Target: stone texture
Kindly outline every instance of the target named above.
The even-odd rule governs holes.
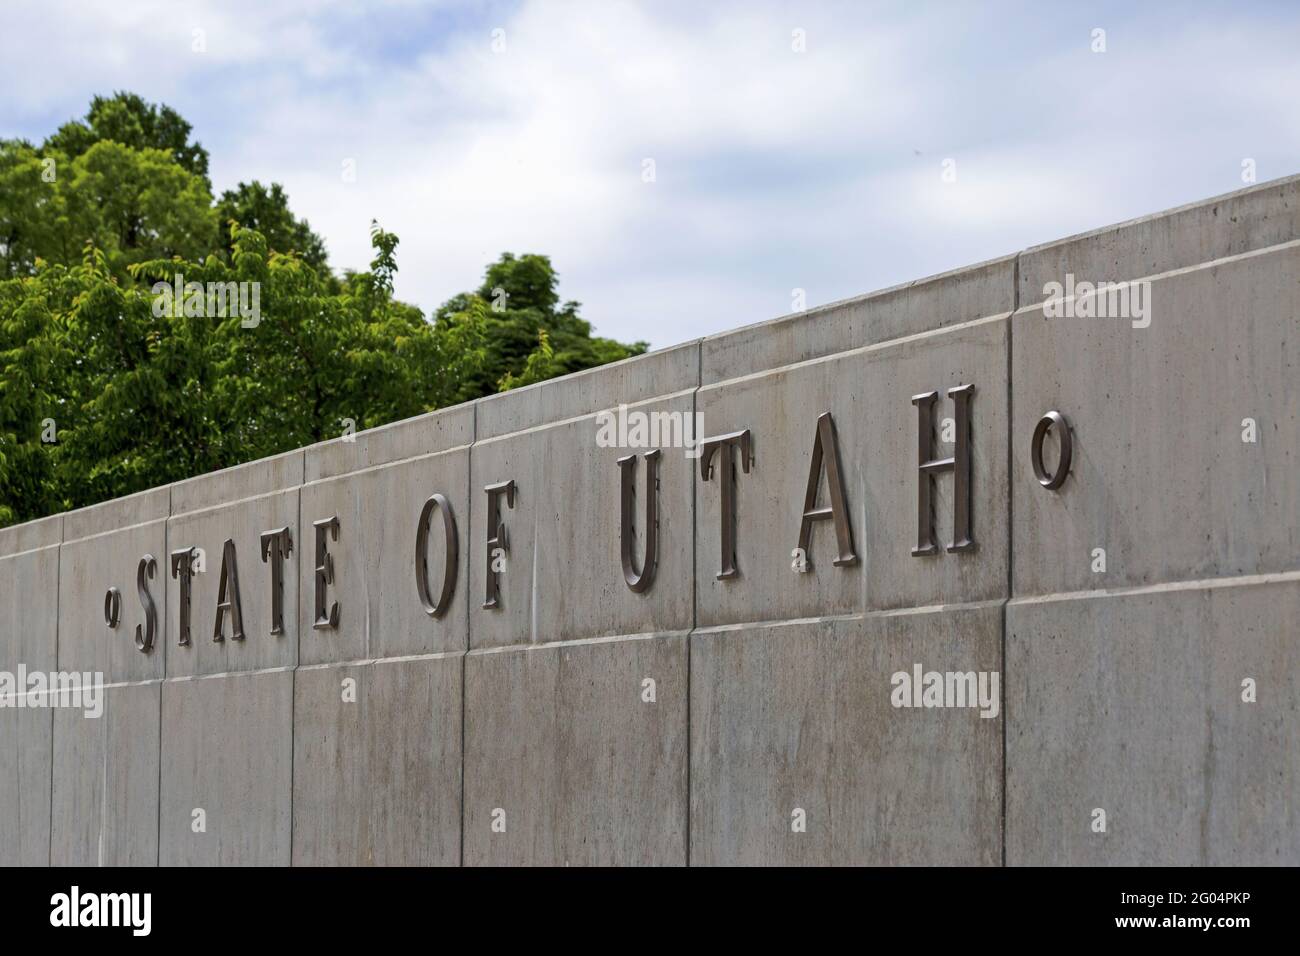
[[[467,587],[472,524],[467,499],[469,451],[459,448],[307,484],[301,491],[302,547],[298,549],[299,580],[300,660],[306,664],[463,650],[467,642]],[[460,546],[456,588],[449,608],[441,618],[432,618],[424,609],[416,586],[415,561],[418,522],[424,502],[436,492],[445,496],[452,506]],[[339,517],[339,538],[327,540],[334,565],[334,583],[328,588],[327,609],[334,601],[340,605],[337,628],[314,628],[315,520]],[[436,599],[444,571],[445,538],[440,517],[433,516],[428,544],[430,588]]]
[[[226,675],[166,680],[162,690],[161,797],[159,845],[160,864],[166,866],[217,865],[289,865],[291,850],[291,810],[293,670],[277,670]],[[206,811],[206,832],[192,832],[193,812],[197,807]]]
[[[1025,595],[1287,570],[1300,564],[1300,241],[1158,277],[1151,283],[1151,325],[1133,329],[1130,319],[1045,318],[1040,307],[1023,310],[1014,317],[1012,441],[1015,593]],[[1073,472],[1057,492],[1045,490],[1036,482],[1030,459],[1031,438],[1038,418],[1053,408],[1066,415],[1074,434]],[[1244,418],[1258,421],[1258,443],[1242,442]],[[1094,548],[1106,549],[1106,573],[1093,573]],[[1054,449],[1045,458],[1055,465]]]
[[[17,677],[20,666],[30,671],[47,672],[55,668],[57,653],[59,546],[64,518],[58,516],[0,531],[0,669]],[[48,709],[20,709],[0,706],[0,866],[48,864],[50,849],[50,784],[52,711]]]
[[[293,812],[293,859],[295,865],[459,865],[461,828],[462,654],[438,657],[408,658],[352,665],[326,665],[300,668],[295,675]],[[345,680],[355,681],[352,701],[344,701]]]
[[[920,664],[926,672],[1001,672],[1001,606],[997,602],[956,609],[876,613],[864,617],[699,630],[691,637],[691,865],[997,865],[1001,854],[1002,723],[1000,715],[981,717],[977,708],[894,708],[891,676]],[[806,831],[793,831],[795,810],[805,811]]]
[[[472,647],[489,647],[614,635],[688,629],[693,621],[692,557],[693,485],[698,459],[688,457],[684,448],[663,447],[658,464],[659,545],[655,580],[648,590],[634,594],[624,581],[621,557],[619,458],[636,453],[635,555],[639,568],[645,560],[646,453],[650,448],[599,447],[597,417],[590,415],[479,442],[471,449],[471,526],[474,530],[469,578]],[[488,523],[486,485],[511,479],[517,484],[513,509],[501,498],[497,510],[508,534],[507,568],[498,574],[499,608],[484,609],[488,571],[486,539]],[[629,406],[628,414],[676,416],[677,421],[690,421],[694,406],[692,391]]]
[[[103,673],[105,682],[113,683],[163,678],[166,654],[165,625],[168,610],[166,521],[170,505],[170,489],[162,488],[68,513],[64,518],[64,533],[60,559],[58,612],[59,616],[58,665],[61,670]],[[137,567],[147,554],[156,560],[155,576],[146,582],[157,612],[157,628],[152,649],[146,653],[139,650],[135,642],[136,629],[145,625],[145,610],[137,592]],[[121,620],[116,630],[107,628],[104,615],[105,592],[115,586],[121,594]]]
[[[698,403],[709,436],[751,429],[754,463],[748,475],[736,468],[737,577],[720,581],[721,492],[716,460],[713,480],[697,484],[695,549],[699,626],[800,618],[1005,597],[1007,586],[1006,539],[1007,318],[997,317],[700,389]],[[972,531],[978,547],[974,553],[912,557],[917,534],[918,413],[911,396],[936,389],[941,393],[933,414],[935,456],[953,453],[942,440],[942,420],[956,415],[947,388],[971,383]],[[834,567],[835,537],[830,521],[817,522],[812,535],[809,572],[800,574],[793,569],[818,417],[828,411],[834,416],[858,565]],[[935,539],[943,549],[952,540],[954,480],[950,472],[934,480]],[[822,477],[818,501],[828,505],[827,478]]]
[[[687,860],[687,637],[679,633],[622,640],[591,641],[469,653],[466,662],[464,861],[466,865],[684,865]],[[654,680],[654,703],[642,700],[644,679]],[[505,832],[493,832],[495,810],[504,810]]]
[[[1030,248],[1019,255],[1017,304],[1022,307],[1045,300],[1044,286],[1051,281],[1064,282],[1065,273],[1073,273],[1078,281],[1118,281],[1143,277],[1264,248],[1300,238],[1300,176],[1291,176]]]
[[[52,865],[93,866],[153,866],[158,864],[158,826],[161,681],[113,685],[103,688],[103,714],[97,718],[87,718],[82,711],[62,708],[54,712],[51,844],[50,854]]]
[[[0,708],[0,866],[46,866],[50,860],[51,760],[52,711],[48,709],[18,709]]]
[[[166,575],[170,613],[166,621],[168,677],[293,666],[298,654],[299,554],[307,544],[299,526],[298,486],[302,478],[302,452],[298,452],[173,485],[171,514],[168,524],[169,551],[190,547],[201,550],[203,570],[191,577],[190,643],[179,645],[179,580],[171,577],[170,556],[161,569]],[[289,527],[293,551],[283,563],[284,634],[272,635],[271,565],[262,562],[261,533]],[[221,642],[213,640],[225,540],[234,541],[245,639],[235,640],[230,612],[223,616]]]
[[[1294,573],[1272,577],[1190,582],[1116,593],[1018,601],[1007,607],[1006,669],[1007,857],[1008,865],[1300,865],[1300,813],[1295,798],[1300,781],[1300,650],[1295,639],[1295,622],[1300,616],[1300,576]],[[1242,702],[1244,678],[1257,680],[1257,703]],[[1091,827],[1093,809],[1106,810],[1106,833],[1093,833]]]
[[[701,385],[708,385],[772,369],[1012,311],[1014,302],[1016,256],[1008,256],[863,295],[707,337],[700,342]]]

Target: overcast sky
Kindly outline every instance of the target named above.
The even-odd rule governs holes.
[[[554,1],[498,3],[115,0],[105,3],[5,0],[0,38],[0,135],[40,139],[69,118],[83,115],[91,95],[127,89],[180,110],[210,153],[216,191],[246,179],[283,182],[295,211],[325,238],[335,268],[365,266],[371,218],[401,237],[397,294],[429,311],[451,295],[478,286],[485,265],[504,251],[548,253],[561,275],[561,295],[579,300],[599,333],[661,346],[789,312],[796,287],[812,306],[972,263],[1065,235],[1243,187],[1243,160],[1253,160],[1258,181],[1300,172],[1300,3],[935,4]]]

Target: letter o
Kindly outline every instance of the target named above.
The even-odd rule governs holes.
[[[1045,489],[1054,490],[1059,489],[1069,475],[1072,457],[1072,434],[1068,422],[1059,412],[1052,410],[1045,414],[1038,422],[1034,432],[1031,444],[1031,462],[1036,478]],[[1054,428],[1059,436],[1060,448],[1059,459],[1054,473],[1048,474],[1043,461],[1043,442],[1048,432]]]
[[[442,494],[434,494],[425,502],[420,515],[417,529],[415,573],[418,594],[426,613],[435,618],[439,618],[446,612],[454,592],[458,568],[458,539],[456,526],[450,503]],[[436,603],[431,600],[428,579],[428,538],[432,512],[436,507],[442,514],[445,537],[446,557],[441,593]]]
[[[105,594],[104,605],[104,616],[106,625],[111,629],[115,629],[119,626],[121,611],[121,593],[116,587],[110,587]]]

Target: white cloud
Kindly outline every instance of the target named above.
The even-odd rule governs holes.
[[[811,6],[527,2],[507,7],[466,4],[255,2],[230,3],[20,4],[6,15],[13,28],[0,43],[9,72],[0,120],[34,138],[83,109],[91,94],[124,87],[180,108],[210,150],[217,189],[251,178],[284,182],[296,210],[326,237],[336,267],[366,265],[371,218],[400,235],[398,293],[426,309],[478,283],[484,266],[504,250],[548,253],[563,276],[562,295],[580,299],[601,333],[664,344],[788,311],[791,287],[807,288],[810,306],[976,261],[1093,226],[1238,187],[1241,158],[1254,157],[1262,179],[1300,170],[1300,115],[1293,109],[1300,73],[1291,48],[1296,12],[1184,6],[1165,11],[1106,8],[1086,16],[1035,8]],[[1089,52],[1090,29],[1107,28],[1108,52]],[[207,53],[190,53],[192,27],[207,29]],[[940,180],[941,161],[956,159],[957,182]],[[357,182],[342,182],[341,162],[356,159]],[[806,30],[807,53],[790,49],[795,28]],[[656,183],[640,180],[644,158],[656,161]],[[491,30],[504,28],[506,49],[494,54]]]

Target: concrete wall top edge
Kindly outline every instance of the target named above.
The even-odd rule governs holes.
[[[1014,306],[1015,255],[1009,255],[871,293],[707,337],[701,341],[701,385],[707,385],[980,318],[1011,312]]]
[[[247,482],[244,497],[294,483],[291,473],[300,461],[304,483],[446,449],[552,422],[828,355],[1011,310],[1041,301],[1045,284],[1072,272],[1081,282],[1141,278],[1300,239],[1300,173],[1032,247],[1021,252],[659,350],[625,360],[355,434],[355,441],[333,440],[67,513],[60,532],[63,540],[75,540],[109,527],[133,524],[215,504],[229,481]],[[0,555],[50,544],[50,517],[0,530]]]
[[[288,488],[296,487],[303,482],[304,449],[292,451],[183,480],[172,485],[171,514],[176,515],[237,501]]]
[[[63,533],[63,514],[59,514],[6,528],[0,529],[0,557],[60,544]]]
[[[475,402],[467,402],[307,447],[304,451],[304,482],[312,482],[346,474],[367,468],[436,453],[471,444],[475,436]]]
[[[68,512],[64,515],[63,538],[64,543],[92,536],[107,530],[127,527],[157,520],[164,520],[169,516],[172,486],[162,486]]]
[[[1021,306],[1046,300],[1044,288],[1048,282],[1064,282],[1066,274],[1073,274],[1078,282],[1118,281],[1141,278],[1286,242],[1300,237],[1300,175],[1279,179],[1033,247],[1021,252],[1018,293]]]
[[[544,423],[569,419],[584,415],[694,388],[699,384],[699,340],[685,343],[478,400],[476,440],[480,441],[530,428]]]

